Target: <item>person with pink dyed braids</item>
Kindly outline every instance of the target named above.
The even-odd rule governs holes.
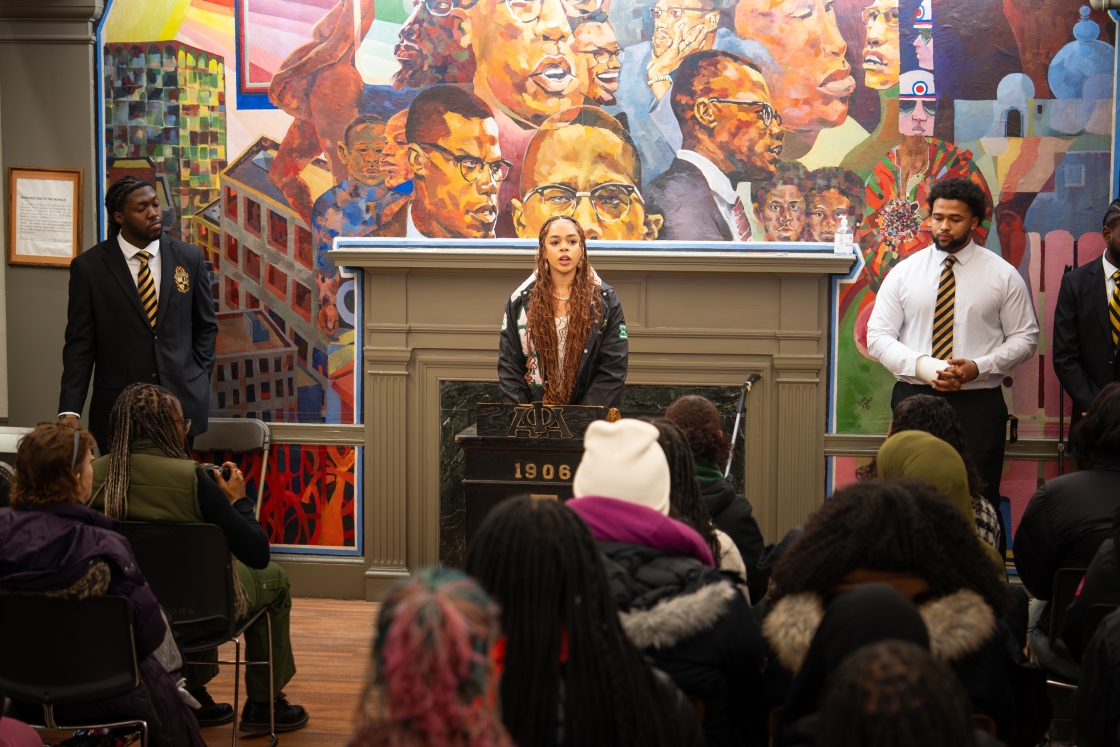
[[[474,580],[457,571],[432,567],[418,572],[414,577],[393,587],[385,597],[378,619],[372,654],[372,675],[361,701],[360,726],[350,742],[350,747],[514,747],[495,709],[499,676],[491,651],[500,637],[497,607]]]

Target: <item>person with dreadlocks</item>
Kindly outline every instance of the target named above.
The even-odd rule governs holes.
[[[500,606],[503,635],[493,650],[501,672],[500,694],[503,720],[513,742],[522,747],[701,747],[705,743],[693,708],[665,674],[651,668],[627,634],[596,544],[588,528],[573,511],[556,502],[521,496],[503,502],[489,512],[468,548],[465,568]]]
[[[956,672],[969,694],[975,713],[986,715],[997,723],[1000,740],[1031,730],[1030,721],[1041,712],[1038,707],[1025,707],[1026,698],[1037,697],[1039,703],[1046,703],[1045,678],[1030,670],[1004,619],[1013,600],[998,577],[970,519],[935,488],[921,480],[902,478],[884,482],[858,482],[837,491],[806,521],[803,533],[773,567],[770,594],[774,607],[762,625],[764,633],[782,668],[795,674],[801,669],[828,604],[841,592],[868,583],[888,583],[916,603],[929,633],[931,652]]]
[[[514,747],[496,708],[499,675],[493,653],[501,632],[497,607],[475,581],[460,571],[428,567],[390,589],[382,602],[373,643],[371,675],[362,696],[359,714],[361,723],[348,747]]]
[[[625,382],[628,356],[628,338],[621,304],[613,288],[601,281],[588,262],[585,232],[573,218],[557,216],[548,219],[541,227],[535,272],[512,294],[505,306],[500,342],[498,372],[503,401],[519,405],[542,400],[545,404],[619,407]]]
[[[139,382],[163,385],[177,396],[193,425],[188,434],[191,438],[206,431],[217,328],[210,274],[201,249],[164,234],[159,200],[153,185],[129,175],[113,183],[106,192],[105,203],[111,235],[70,263],[69,300],[58,418],[76,424],[84,408],[91,378],[94,384],[89,413],[89,429],[103,449],[110,446],[109,419],[115,400],[128,385]]]
[[[139,383],[128,386],[117,399],[111,414],[111,450],[93,463],[93,506],[115,520],[214,524],[223,530],[235,560],[236,609],[239,620],[265,607],[270,620],[274,702],[270,703],[268,673],[265,667],[245,667],[246,700],[239,728],[252,734],[270,732],[269,708],[274,708],[276,732],[293,731],[307,724],[308,715],[303,707],[289,704],[282,690],[296,672],[289,635],[291,601],[289,580],[284,569],[270,560],[269,538],[255,517],[255,505],[245,494],[244,476],[231,461],[225,464],[232,472],[227,482],[217,470],[208,476],[190,456],[185,445],[191,424],[177,398],[166,388]],[[194,714],[202,726],[216,726],[234,720],[232,705],[214,702],[205,685],[219,672],[215,663],[187,666],[188,690],[203,707]],[[263,618],[245,632],[246,660],[264,661],[269,655],[269,621]],[[175,626],[186,643],[203,639],[225,629],[225,621]],[[192,661],[217,661],[217,649],[193,655]]]
[[[658,441],[669,465],[670,477],[670,517],[683,522],[698,532],[708,546],[720,569],[734,574],[745,587],[748,572],[740,553],[729,536],[714,525],[702,498],[689,444],[683,432],[672,422],[664,418],[656,418],[651,423],[660,431]]]
[[[720,570],[708,543],[692,526],[672,518],[671,471],[655,425],[635,419],[623,419],[613,423],[595,421],[586,429],[583,456],[572,482],[574,499],[565,504],[586,522],[600,547],[613,595],[621,611],[623,628],[635,645],[669,675],[687,696],[703,703],[703,729],[709,745],[765,745],[765,720],[762,708],[762,671],[767,655],[757,620],[734,580]]]
[[[714,524],[734,542],[747,570],[747,585],[753,605],[766,595],[769,582],[769,567],[761,568],[759,562],[765,552],[765,543],[751,504],[724,475],[724,468],[730,455],[730,439],[722,429],[720,412],[710,400],[698,395],[684,395],[671,404],[665,415],[666,419],[676,424],[685,435],[695,462],[695,474],[700,486],[700,494]]]

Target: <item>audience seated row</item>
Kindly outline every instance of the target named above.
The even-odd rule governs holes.
[[[350,744],[372,745],[668,745],[745,747],[767,745],[1037,745],[1051,720],[1045,671],[1025,658],[1026,614],[998,559],[999,532],[953,412],[936,398],[919,396],[902,403],[876,459],[784,540],[765,550],[750,505],[721,474],[730,449],[714,405],[700,397],[681,398],[663,419],[592,423],[568,503],[522,497],[505,501],[490,511],[468,548],[465,572],[428,568],[394,588],[384,600],[374,638],[372,677],[361,704],[362,722]],[[233,707],[213,702],[204,688],[215,667],[185,666],[174,637],[116,521],[213,522],[226,533],[240,579],[240,612],[267,608],[272,619],[276,693],[296,672],[287,630],[291,604],[286,575],[270,560],[268,543],[236,468],[228,481],[200,471],[185,449],[186,423],[176,399],[157,386],[135,385],[113,410],[112,447],[95,462],[90,434],[62,425],[42,424],[20,444],[10,509],[0,509],[0,594],[123,595],[133,603],[143,683],[136,692],[105,702],[59,708],[59,721],[145,718],[155,745],[202,745],[198,724],[229,722]],[[1049,481],[1031,500],[1015,535],[1015,566],[1032,597],[1030,649],[1048,669],[1074,665],[1048,650],[1046,605],[1058,568],[1090,568],[1061,634],[1072,655],[1083,662],[1077,712],[1080,745],[1115,745],[1120,707],[1120,612],[1107,617],[1089,641],[1081,639],[1085,618],[1094,604],[1120,604],[1120,383],[1104,389],[1071,437],[1081,471]],[[241,726],[251,732],[268,723],[268,675],[246,675],[249,698]],[[301,727],[308,715],[280,694],[275,703],[278,730]],[[258,631],[246,636],[249,657],[265,658],[268,639]],[[198,639],[208,631],[176,629],[182,640]],[[17,704],[17,712],[33,722],[40,715]]]

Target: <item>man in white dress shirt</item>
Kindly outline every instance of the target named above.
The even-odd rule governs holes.
[[[878,293],[868,327],[868,352],[898,378],[892,394],[892,409],[905,399],[918,393],[944,397],[955,411],[964,428],[970,454],[987,485],[983,493],[998,511],[1008,415],[1001,387],[1002,378],[1036,352],[1039,327],[1029,293],[1017,270],[995,253],[975,244],[970,237],[989,209],[983,191],[969,180],[951,179],[936,183],[929,194],[930,224],[934,244],[905,259],[890,271]]]

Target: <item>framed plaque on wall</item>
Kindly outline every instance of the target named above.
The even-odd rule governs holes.
[[[8,167],[8,264],[15,265],[48,266],[67,267],[81,251],[83,169]]]

